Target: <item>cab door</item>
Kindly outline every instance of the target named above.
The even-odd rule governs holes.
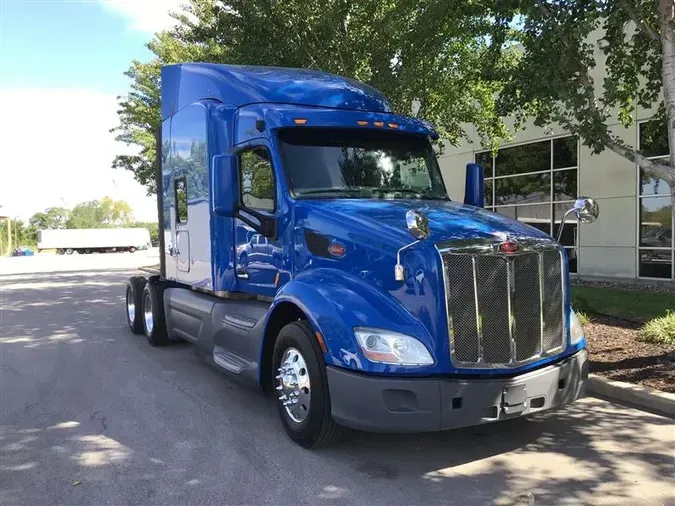
[[[264,295],[274,295],[278,283],[279,263],[275,261],[271,251],[281,250],[281,238],[269,237],[264,234],[261,218],[275,219],[277,210],[275,179],[269,149],[264,145],[253,145],[239,152],[238,159],[240,208],[235,218],[236,236],[237,240],[236,251],[240,252],[236,257],[236,274],[239,286],[242,291]],[[246,243],[244,238],[248,235],[242,229],[248,230],[255,229],[257,234]]]

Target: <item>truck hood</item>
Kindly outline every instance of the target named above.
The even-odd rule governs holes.
[[[332,229],[337,225],[351,231],[348,235],[353,239],[364,234],[380,241],[387,240],[401,245],[409,243],[413,240],[407,229],[405,214],[412,209],[417,209],[428,217],[431,233],[429,239],[434,242],[462,239],[478,239],[493,238],[499,234],[506,234],[512,237],[533,237],[553,240],[549,235],[520,221],[514,220],[484,209],[449,201],[333,199],[335,200],[302,201],[302,207],[306,210],[309,223],[320,230]]]

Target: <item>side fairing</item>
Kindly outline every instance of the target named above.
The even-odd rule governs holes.
[[[208,153],[209,145],[207,129],[208,117],[206,104],[194,103],[177,112],[171,119],[169,142],[163,142],[162,191],[164,200],[166,260],[167,278],[194,286],[205,288],[212,288],[211,269],[211,257]]]

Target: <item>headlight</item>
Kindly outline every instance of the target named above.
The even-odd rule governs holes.
[[[430,365],[434,363],[433,359],[425,346],[415,338],[407,335],[385,330],[359,327],[354,329],[355,336],[365,357],[374,362],[401,365]]]
[[[584,331],[582,326],[575,312],[572,309],[570,312],[570,332],[571,344],[576,344],[580,342],[584,337]]]

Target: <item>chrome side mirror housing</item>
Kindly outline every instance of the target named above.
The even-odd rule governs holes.
[[[592,223],[599,217],[599,207],[596,201],[590,197],[581,196],[575,200],[573,207],[566,212],[561,220],[558,230],[557,237],[557,241],[560,242],[566,219],[572,213],[574,213],[577,219],[580,224],[587,224]]]
[[[412,210],[412,209],[406,212],[406,222],[409,233],[417,240],[422,240],[427,238],[430,234],[428,218],[424,214],[418,210]]]
[[[401,263],[401,252],[420,241],[429,237],[430,233],[428,218],[420,211],[415,209],[412,209],[406,212],[406,223],[408,230],[412,237],[416,239],[415,241],[400,248],[397,253],[397,262],[395,266],[395,281],[405,281],[405,269]]]
[[[578,197],[574,203],[573,210],[577,218],[580,223],[592,223],[599,217],[599,207],[596,201],[590,197]]]

